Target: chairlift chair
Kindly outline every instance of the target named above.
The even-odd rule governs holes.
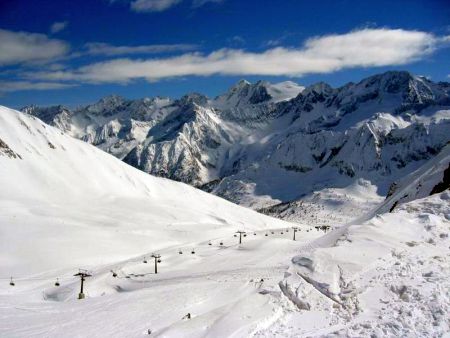
[[[57,287],[60,286],[59,280],[57,277],[55,284],[53,284]]]
[[[11,276],[10,283],[9,282],[10,286],[15,286],[15,284],[12,277]]]

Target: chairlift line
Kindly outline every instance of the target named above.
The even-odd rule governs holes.
[[[78,299],[85,299],[84,290],[84,284],[85,278],[93,276],[87,270],[79,269],[79,272],[73,275],[75,277],[80,277],[80,283],[81,281],[79,296],[78,294]],[[11,277],[7,278],[0,278],[0,280],[9,280],[9,286],[15,286],[17,281],[47,280],[50,278],[15,278]],[[161,254],[152,254],[151,256],[155,261],[155,274],[158,274],[157,268],[157,264],[162,263]],[[319,231],[322,230],[325,232],[331,228],[330,226],[326,225],[324,226],[316,226],[306,229],[306,233],[315,229]],[[239,244],[242,244],[242,237],[247,237],[247,233],[242,230],[238,230],[233,236],[237,238],[239,233]],[[71,279],[74,277],[65,277],[61,278],[57,277],[54,286],[56,287],[60,286],[60,279],[65,280]],[[292,227],[293,233],[293,240],[295,241],[297,232],[301,231],[301,228],[297,227]],[[118,277],[118,273],[113,270],[109,270],[114,278]],[[288,233],[290,229],[280,230],[280,234]],[[196,254],[195,248],[192,248],[191,254]],[[224,245],[223,239],[219,243],[220,247]],[[143,258],[143,263],[148,263],[146,257]],[[264,234],[265,238],[269,236],[269,231]],[[181,247],[177,254],[183,254]],[[270,233],[275,235],[275,230],[271,230]],[[212,246],[212,241],[208,241],[208,245]],[[126,274],[125,278],[130,278],[130,276]],[[255,236],[258,234],[254,231],[253,234]]]

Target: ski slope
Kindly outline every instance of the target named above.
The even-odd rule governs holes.
[[[0,138],[6,146],[21,157],[12,158],[0,152],[0,173],[1,181],[0,204],[2,208],[0,245],[2,274],[23,275],[39,273],[43,270],[85,266],[111,262],[164,247],[199,241],[231,234],[238,229],[251,230],[285,227],[289,224],[256,213],[180,183],[153,177],[129,166],[96,148],[74,139],[30,116],[2,107],[0,111]]]
[[[340,227],[326,234],[301,224],[293,242],[293,224],[261,215],[180,183],[150,176],[87,144],[67,136],[37,119],[2,107],[0,111],[0,184],[0,337],[263,337],[382,336],[391,337],[406,336],[439,337],[450,331],[450,257],[449,253],[450,211],[450,194],[448,190],[429,196],[430,190],[441,181],[450,160],[448,146],[437,156],[402,181],[392,196],[357,221]],[[91,275],[85,282],[86,300],[77,300],[80,283],[73,275],[79,268],[87,269]],[[399,201],[392,213],[379,214],[395,199],[403,197],[402,192],[409,192],[410,196]],[[158,275],[154,273],[152,253],[161,254]],[[233,234],[239,229],[248,232],[241,245]],[[9,285],[9,276],[14,276],[15,287]],[[61,286],[54,286],[57,277]]]
[[[33,117],[1,106],[0,111],[0,178],[2,188],[0,192],[0,236],[0,336],[15,337],[59,336],[122,337],[140,336],[150,328],[161,336],[199,336],[206,330],[225,336],[234,332],[244,337],[258,326],[261,319],[272,315],[268,298],[258,294],[258,286],[250,280],[277,279],[289,262],[289,258],[304,241],[319,235],[305,226],[297,235],[299,241],[292,241],[292,231],[285,232],[292,224],[262,215],[181,183],[150,176],[91,146],[68,136]],[[79,280],[73,276],[80,268],[87,269],[94,275],[86,281],[86,300],[78,301]],[[162,257],[158,276],[153,273],[152,252],[158,252]],[[243,240],[249,244],[239,246],[233,234],[237,229],[249,232]],[[232,308],[240,308],[255,319],[233,318]],[[189,311],[198,319],[187,322],[180,319]],[[16,286],[8,285],[12,275]],[[112,277],[111,270],[116,271],[117,277]],[[56,277],[61,285],[55,288]],[[239,323],[235,329],[231,323]]]

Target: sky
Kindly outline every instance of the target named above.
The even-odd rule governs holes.
[[[450,2],[446,0],[379,0],[375,1],[339,0],[308,1],[298,0],[17,0],[0,0],[0,104],[15,108],[31,104],[44,105],[62,104],[71,107],[92,103],[107,95],[116,94],[129,98],[160,96],[178,97],[191,92],[199,92],[213,97],[224,92],[241,78],[252,82],[263,79],[272,82],[293,81],[303,85],[324,81],[336,86],[389,70],[407,70],[415,74],[428,77],[435,81],[450,81]]]

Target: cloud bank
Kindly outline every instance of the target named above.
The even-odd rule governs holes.
[[[63,56],[67,54],[70,48],[68,44],[60,40],[53,39],[49,39],[46,35],[42,34],[23,32],[16,32],[0,29],[0,66],[11,65],[27,62],[47,62]]]
[[[69,71],[41,72],[30,75],[52,81],[76,81],[96,83],[123,83],[142,78],[152,81],[179,76],[208,76],[217,74],[228,75],[255,75],[300,77],[306,74],[319,73],[329,73],[348,68],[402,65],[421,59],[434,51],[447,37],[440,38],[425,32],[396,29],[372,29],[368,28],[343,34],[336,34],[312,38],[306,41],[302,47],[297,49],[292,49],[280,47],[269,49],[260,53],[249,52],[236,49],[220,49],[205,55],[198,53],[188,53],[173,57],[145,59],[132,59],[126,58],[109,60],[88,65]]]
[[[142,54],[154,54],[172,52],[180,52],[191,51],[197,48],[197,46],[192,44],[168,44],[152,45],[130,46],[116,46],[105,43],[97,42],[87,43],[85,46],[86,50],[86,54],[95,55],[115,56],[119,55]]]
[[[71,84],[60,83],[46,82],[41,82],[19,81],[0,81],[0,93],[4,93],[17,91],[30,90],[41,90],[60,89],[64,89],[76,86],[77,85]]]

